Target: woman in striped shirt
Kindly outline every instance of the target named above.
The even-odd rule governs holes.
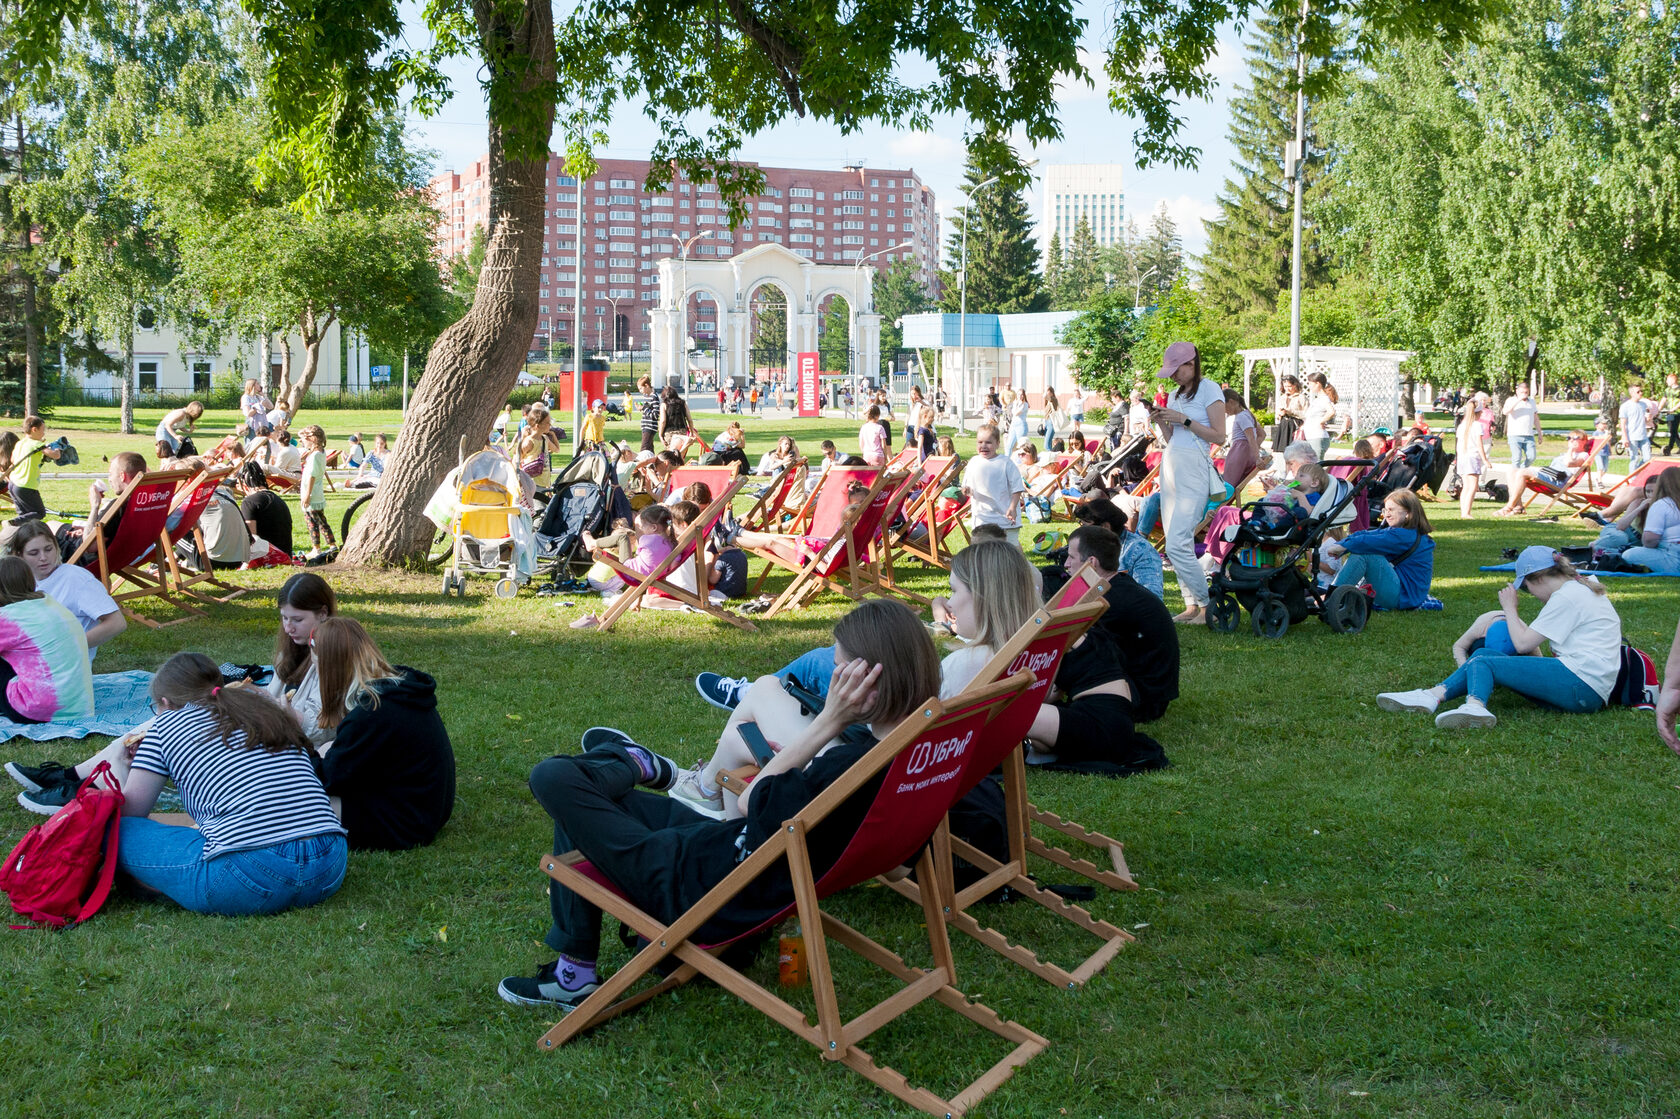
[[[191,911],[224,915],[264,914],[313,905],[333,895],[342,883],[347,863],[347,839],[312,763],[311,744],[294,714],[253,689],[222,686],[218,665],[199,653],[178,653],[155,676],[150,689],[158,715],[121,777],[125,797],[118,855],[120,869],[145,890],[162,894]],[[173,779],[196,827],[174,826],[147,818],[168,779]]]

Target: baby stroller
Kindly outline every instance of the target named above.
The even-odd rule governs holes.
[[[629,504],[617,485],[614,467],[607,455],[599,450],[583,450],[556,477],[550,486],[551,494],[536,527],[538,562],[550,576],[550,586],[558,589],[563,578],[573,574],[575,568],[586,568],[590,560],[582,545],[582,534],[604,535],[613,517],[631,517]],[[546,586],[542,591],[555,593]]]
[[[1247,518],[1235,528],[1234,546],[1210,581],[1209,627],[1222,634],[1236,632],[1242,608],[1249,610],[1253,632],[1258,636],[1277,639],[1311,615],[1319,615],[1334,633],[1359,633],[1368,619],[1370,602],[1363,590],[1353,586],[1322,588],[1318,582],[1318,547],[1330,529],[1350,523],[1355,517],[1354,499],[1366,490],[1373,476],[1369,469],[1356,483],[1335,477],[1307,520],[1279,529],[1266,528],[1265,511],[1282,509],[1277,503],[1258,501],[1245,506]],[[1326,466],[1372,467],[1374,459],[1349,459],[1322,463]]]
[[[499,575],[493,591],[498,598],[513,598],[520,584],[529,578],[534,542],[521,497],[530,480],[497,450],[485,449],[466,457],[445,486],[454,486],[454,508],[450,518],[454,539],[450,566],[443,576],[442,593],[465,597],[466,572]]]

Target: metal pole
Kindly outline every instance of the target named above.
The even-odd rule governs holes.
[[[974,196],[983,188],[999,180],[995,176],[976,185],[968,194],[968,200],[963,209],[964,225],[959,272],[961,286],[959,308],[960,354],[957,399],[957,411],[956,430],[966,435],[966,383],[968,378],[966,329],[967,247],[970,223],[970,210]]]
[[[409,396],[409,355],[406,349],[403,356],[402,391],[402,415],[406,418]]]
[[[584,226],[583,209],[586,185],[582,176],[574,174],[577,189],[575,213],[575,231],[574,329],[571,340],[573,352],[573,455],[581,454],[582,385],[581,376],[583,265],[583,232]]]
[[[1302,170],[1305,160],[1304,120],[1305,116],[1304,82],[1306,66],[1304,36],[1309,0],[1302,0],[1300,24],[1297,29],[1297,92],[1294,148],[1292,154],[1293,190],[1293,227],[1291,301],[1291,374],[1300,377],[1302,265],[1302,223],[1304,187]]]

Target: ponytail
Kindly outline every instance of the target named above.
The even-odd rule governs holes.
[[[194,704],[211,713],[224,746],[233,747],[235,735],[243,737],[242,749],[259,749],[268,753],[309,752],[312,745],[293,711],[251,688],[223,686],[219,666],[202,654],[185,652],[173,655],[155,674],[150,689],[153,701],[167,700],[174,708]]]

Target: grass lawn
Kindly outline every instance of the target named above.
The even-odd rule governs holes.
[[[1379,713],[1375,692],[1434,683],[1447,673],[1451,639],[1494,599],[1500,577],[1476,571],[1508,546],[1589,541],[1587,524],[1496,520],[1486,502],[1470,522],[1436,504],[1438,613],[1375,616],[1363,635],[1339,638],[1311,620],[1279,640],[1185,632],[1183,696],[1153,728],[1174,767],[1124,782],[1034,773],[1038,803],[1125,839],[1142,892],[1099,897],[1092,908],[1140,938],[1080,992],[1057,990],[958,938],[959,984],[1053,1043],[975,1112],[986,1116],[1388,1116],[1673,1115],[1680,1086],[1673,994],[1680,986],[1675,818],[1680,778],[1647,713],[1558,716],[1500,697],[1492,731],[1438,732],[1429,720]],[[549,1055],[535,1047],[548,1019],[498,1001],[495,982],[544,960],[546,819],[523,785],[530,766],[595,723],[612,723],[687,763],[707,752],[722,720],[689,683],[701,669],[758,675],[822,641],[841,610],[833,600],[747,635],[693,616],[635,615],[610,636],[567,629],[589,602],[491,597],[480,578],[464,600],[441,600],[432,575],[323,569],[393,659],[433,673],[458,757],[460,789],[454,818],[434,847],[401,855],[357,854],[341,893],[315,909],[262,919],[210,919],[125,898],[69,934],[16,933],[7,941],[8,989],[0,1020],[13,1071],[1,1115],[818,1115],[903,1114],[904,1108],[711,987],[692,986]],[[236,576],[259,590],[200,619],[156,633],[133,628],[99,656],[101,671],[152,667],[183,647],[241,663],[271,656],[277,572]],[[924,1008],[878,1037],[875,1051],[910,1075],[947,1088],[1003,1053]],[[1674,583],[1618,580],[1609,585],[1629,638],[1662,660],[1677,619]],[[917,961],[918,911],[873,888],[836,900],[844,918]],[[985,914],[1065,963],[1082,943],[1019,906]],[[9,759],[71,759],[93,742],[9,745]],[[796,424],[801,442],[855,437],[852,423]],[[0,810],[0,843],[11,844],[37,817]],[[357,413],[316,412],[320,422],[374,428]],[[840,952],[841,976],[879,993]],[[762,953],[755,974],[774,977],[773,952]]]

